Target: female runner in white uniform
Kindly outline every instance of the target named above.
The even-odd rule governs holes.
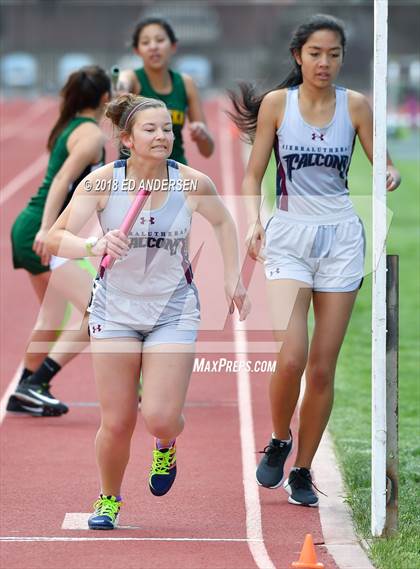
[[[96,283],[90,310],[90,326],[93,360],[102,418],[96,441],[96,451],[101,479],[101,493],[89,522],[90,529],[114,529],[121,505],[121,484],[129,456],[130,444],[138,413],[138,377],[143,374],[142,414],[147,428],[156,440],[149,480],[150,492],[160,496],[166,494],[174,483],[176,472],[175,438],[182,432],[184,425],[182,412],[194,360],[194,347],[199,321],[198,299],[188,258],[187,243],[192,213],[199,212],[213,225],[223,257],[225,272],[225,289],[229,307],[237,306],[243,320],[249,311],[249,303],[240,279],[237,238],[233,221],[217,194],[212,181],[205,175],[187,166],[168,160],[174,139],[171,118],[163,101],[123,94],[108,105],[106,114],[118,129],[121,141],[130,151],[130,159],[109,164],[92,173],[79,185],[71,202],[50,231],[48,243],[52,253],[65,257],[81,257],[89,249],[91,255],[100,256],[107,252],[118,261]],[[137,190],[142,183],[159,182],[162,191],[153,191],[128,237],[118,229],[135,196],[128,190],[132,180]],[[97,213],[104,235],[98,240],[78,238],[78,233],[91,215]]]
[[[283,84],[261,96],[257,96],[250,85],[242,84],[242,98],[232,94],[235,111],[234,120],[254,144],[243,183],[243,193],[255,199],[247,200],[250,226],[248,235],[249,253],[252,258],[263,260],[259,247],[265,246],[264,260],[275,339],[282,344],[270,385],[270,393],[273,433],[257,470],[257,483],[268,488],[277,488],[283,481],[284,465],[292,447],[290,424],[299,396],[302,374],[306,369],[306,388],[300,411],[298,449],[295,463],[284,485],[292,504],[316,506],[319,500],[313,488],[310,467],[329,418],[333,402],[334,377],[337,360],[358,290],[362,282],[364,261],[364,234],[361,221],[356,215],[349,197],[347,177],[356,134],[368,158],[372,162],[372,114],[368,101],[362,94],[335,86],[334,81],[341,68],[345,47],[345,34],[342,24],[333,17],[318,15],[298,27],[292,37],[290,48],[294,61],[293,69]],[[277,211],[264,230],[259,219],[261,182],[273,147],[273,140],[277,166]],[[392,191],[398,187],[401,177],[388,158],[387,190]],[[307,316],[312,300],[316,326],[309,344]]]

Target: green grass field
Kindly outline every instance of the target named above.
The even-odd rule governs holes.
[[[400,255],[400,335],[399,370],[399,425],[400,455],[399,534],[393,539],[370,539],[371,416],[371,275],[367,276],[358,298],[340,358],[336,378],[336,398],[330,428],[348,492],[347,500],[353,511],[355,525],[359,535],[369,542],[372,561],[378,569],[420,569],[420,518],[419,514],[420,494],[420,384],[419,380],[420,312],[419,284],[420,266],[419,224],[420,200],[420,162],[412,160],[395,160],[396,165],[402,173],[403,183],[395,193],[389,194],[388,207],[393,213],[388,239],[387,253]],[[370,222],[371,166],[358,145],[354,153],[350,175],[350,187],[356,208],[364,221],[368,240],[370,240]],[[266,186],[272,193],[275,165],[271,160],[266,179]],[[366,266],[370,268],[369,246]]]

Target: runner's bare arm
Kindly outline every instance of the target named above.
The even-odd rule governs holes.
[[[47,250],[46,243],[48,231],[56,220],[66,198],[69,186],[79,177],[88,165],[98,161],[102,152],[103,144],[103,135],[96,125],[90,123],[80,126],[73,134],[78,135],[69,149],[69,155],[56,175],[49,190],[44,210],[40,229],[34,239],[33,249],[41,258],[42,263],[47,264],[49,260],[50,255]]]
[[[111,163],[90,173],[77,187],[71,201],[52,227],[48,234],[47,247],[52,254],[70,258],[79,258],[87,255],[85,237],[78,237],[84,227],[97,213],[105,207],[110,193],[113,173],[113,164]],[[128,239],[118,230],[114,230],[101,237],[91,252],[96,256],[100,256],[106,252],[115,253],[116,257],[121,256],[127,249]]]
[[[222,255],[224,267],[225,285],[225,292],[230,312],[232,313],[235,305],[237,306],[240,316],[240,320],[244,320],[250,311],[250,302],[245,289],[242,283],[239,259],[239,251],[236,227],[232,217],[228,210],[219,196],[212,180],[203,174],[197,173],[198,186],[194,195],[189,197],[189,202],[193,210],[202,215],[213,227]]]
[[[207,125],[198,88],[190,76],[182,74],[187,94],[188,102],[188,114],[189,124],[188,126],[192,140],[196,143],[200,153],[204,156],[207,157],[211,156],[214,150],[214,142]]]
[[[271,154],[277,128],[282,119],[283,110],[285,102],[285,91],[278,90],[267,94],[262,101],[259,111],[255,137],[242,186],[242,193],[245,197],[245,207],[249,224],[246,240],[247,252],[252,259],[263,262],[263,258],[259,253],[265,242],[265,233],[260,220],[261,194],[261,185]]]
[[[284,91],[275,91],[266,95],[262,101],[258,116],[257,127],[255,137],[242,185],[242,195],[246,196],[245,205],[249,223],[252,224],[259,220],[259,216],[261,199],[261,185],[272,151],[279,113],[282,112],[282,104],[284,105],[285,96]]]
[[[355,91],[349,91],[349,110],[351,119],[365,153],[370,162],[373,163],[373,114],[369,102],[365,96]],[[387,154],[387,171],[386,186],[388,191],[393,191],[401,184],[401,177],[398,171],[395,167],[389,154]]]

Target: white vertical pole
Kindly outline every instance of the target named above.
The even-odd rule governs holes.
[[[386,134],[387,118],[386,114],[387,98],[387,38],[388,16],[388,0],[374,0],[374,127],[373,150],[373,275],[372,300],[372,502],[371,532],[373,536],[381,536],[384,530],[386,514],[386,242]]]

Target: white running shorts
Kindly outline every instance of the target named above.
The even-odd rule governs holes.
[[[286,221],[282,218],[274,216],[269,221],[266,227],[265,266],[266,278],[270,280],[283,279],[290,279],[302,281],[310,285],[314,291],[325,292],[349,292],[360,288],[364,273],[365,239],[363,225],[361,221],[357,216],[353,216],[348,220],[333,224],[322,225],[301,223],[294,221]]]
[[[168,297],[157,296],[153,297],[141,297],[128,295],[114,289],[109,284],[107,289],[102,284],[101,279],[97,278],[94,283],[92,298],[88,309],[90,313],[89,322],[89,334],[96,339],[110,339],[135,338],[148,347],[159,344],[171,344],[175,343],[190,344],[196,341],[200,320],[200,308],[197,289],[194,284],[185,286]]]

